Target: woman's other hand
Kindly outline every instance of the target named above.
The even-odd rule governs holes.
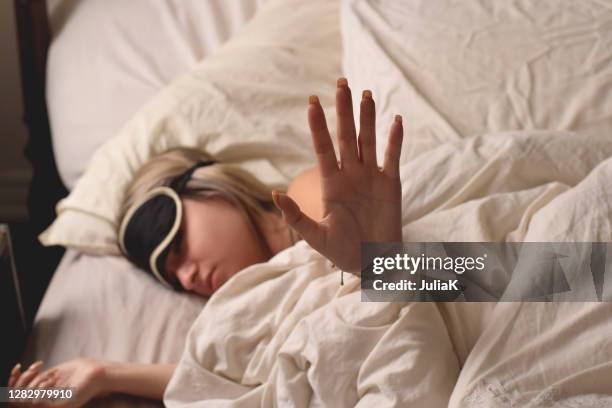
[[[346,80],[342,77],[338,82],[336,94],[337,130],[340,159],[338,163],[327,126],[323,110],[316,96],[310,96],[308,112],[308,120],[319,168],[323,209],[323,218],[319,223],[305,215],[289,196],[274,192],[273,197],[285,220],[296,231],[314,248],[343,270],[357,274],[361,272],[361,242],[398,242],[402,240],[401,229],[401,186],[399,176],[399,163],[403,134],[402,119],[397,115],[391,126],[388,144],[382,168],[378,167],[376,156],[375,105],[369,90],[363,92],[360,110],[360,126],[358,138],[356,133],[350,89]]]
[[[41,360],[35,363],[22,373],[18,365],[12,371],[7,386],[15,388],[58,388],[67,387],[74,388],[74,397],[69,400],[59,400],[55,402],[41,400],[35,403],[20,404],[15,406],[57,407],[66,408],[80,407],[105,391],[101,387],[104,368],[103,362],[92,359],[75,359],[41,372],[42,364]]]

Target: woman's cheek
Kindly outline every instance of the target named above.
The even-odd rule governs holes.
[[[259,242],[254,240],[254,238],[242,241],[241,244],[236,248],[239,248],[239,253],[234,253],[233,259],[235,262],[235,268],[236,272],[257,263],[265,262],[267,260],[264,252],[262,247]]]

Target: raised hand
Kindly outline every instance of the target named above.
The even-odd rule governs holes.
[[[319,168],[323,209],[323,219],[317,222],[305,215],[291,198],[286,195],[274,192],[273,197],[286,222],[314,248],[343,270],[360,275],[361,265],[361,242],[398,242],[402,240],[401,229],[401,186],[399,176],[399,162],[403,135],[402,118],[397,115],[391,125],[388,145],[386,149],[383,167],[379,169],[376,158],[375,105],[369,90],[363,92],[360,110],[360,126],[358,139],[355,127],[350,89],[345,78],[340,78],[336,90],[337,135],[341,161],[337,160],[322,108],[316,95],[309,98],[308,119]]]

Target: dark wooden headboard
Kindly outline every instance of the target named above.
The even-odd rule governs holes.
[[[50,131],[45,98],[45,86],[47,53],[51,38],[46,5],[46,0],[15,0],[15,4],[24,107],[24,119],[29,131],[29,137],[25,150],[25,155],[32,165],[33,169],[33,177],[29,192],[28,201],[29,220],[41,231],[50,224],[54,217],[54,207],[58,200],[68,194],[59,177],[52,150]]]
[[[42,247],[36,237],[54,220],[56,203],[67,195],[67,191],[60,179],[54,159],[45,95],[46,62],[51,36],[46,5],[46,0],[14,0],[24,107],[23,116],[29,135],[24,152],[25,157],[31,164],[33,172],[27,198],[28,220],[11,228],[14,236],[17,266],[20,273],[26,305],[26,312],[29,322],[31,322],[50,279],[64,251],[60,247],[48,248]]]

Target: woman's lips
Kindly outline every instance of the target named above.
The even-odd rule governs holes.
[[[211,278],[210,279],[212,291],[215,292],[219,287],[221,282],[220,281],[220,276],[217,272],[216,274],[216,270],[213,270],[210,275],[211,275]]]
[[[214,270],[211,270],[206,277],[206,286],[209,292],[212,294],[214,291],[215,290],[213,280],[214,274]]]
[[[210,270],[210,272],[205,276],[201,282],[201,289],[203,289],[202,293],[213,294],[223,283],[223,276],[217,269],[214,265]]]

